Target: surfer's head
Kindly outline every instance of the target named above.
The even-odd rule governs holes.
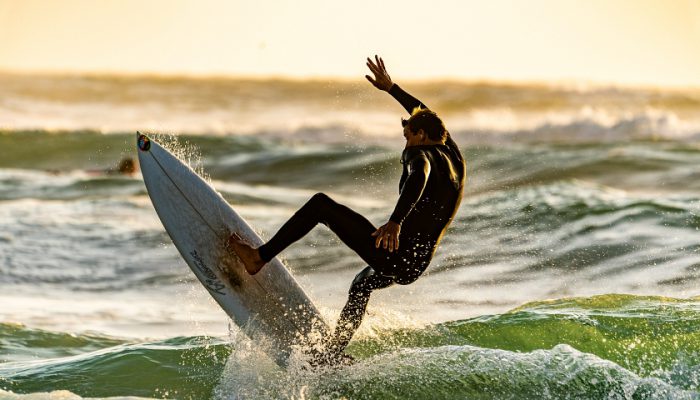
[[[401,119],[404,130],[404,137],[406,137],[408,146],[424,144],[431,142],[444,142],[446,138],[447,134],[444,124],[437,114],[427,109],[416,108],[409,119]]]
[[[122,174],[132,174],[136,172],[137,168],[137,167],[133,159],[129,157],[128,157],[121,160],[117,168],[117,171]]]

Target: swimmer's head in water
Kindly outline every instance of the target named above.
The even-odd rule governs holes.
[[[121,173],[126,174],[130,174],[136,172],[136,165],[133,159],[131,158],[125,158],[120,161],[120,162],[118,166],[118,172]]]
[[[422,129],[430,140],[437,141],[445,141],[447,134],[447,132],[443,122],[437,115],[437,114],[427,109],[415,108],[411,116],[408,120],[402,118],[402,125],[404,128],[408,127],[409,131],[415,133],[419,132]]]

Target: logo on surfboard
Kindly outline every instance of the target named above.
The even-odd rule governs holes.
[[[196,267],[203,275],[205,278],[202,282],[209,291],[222,295],[227,295],[221,290],[225,289],[225,285],[220,281],[212,270],[205,263],[195,249],[188,253],[192,256]]]
[[[147,151],[151,148],[151,144],[150,140],[146,135],[140,134],[137,140],[137,144],[140,150],[143,151]]]

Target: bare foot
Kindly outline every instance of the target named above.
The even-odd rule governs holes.
[[[229,243],[243,263],[247,272],[251,275],[254,275],[260,271],[265,264],[265,263],[261,258],[258,249],[252,247],[234,233],[229,237]]]

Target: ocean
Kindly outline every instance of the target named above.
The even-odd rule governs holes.
[[[464,200],[430,267],[416,283],[374,292],[366,319],[347,350],[358,362],[352,367],[309,370],[293,362],[282,370],[252,345],[199,284],[174,247],[152,207],[140,175],[114,174],[118,162],[135,156],[135,130],[153,134],[203,174],[263,238],[268,238],[315,193],[322,192],[368,217],[377,226],[386,222],[398,197],[403,108],[365,81],[204,78],[131,76],[0,75],[0,399],[188,398],[194,399],[700,399],[700,90],[618,87],[598,85],[436,81],[401,83],[403,87],[440,114],[467,159],[468,179]],[[345,302],[351,279],[366,265],[322,226],[281,254],[283,260],[332,326]]]

